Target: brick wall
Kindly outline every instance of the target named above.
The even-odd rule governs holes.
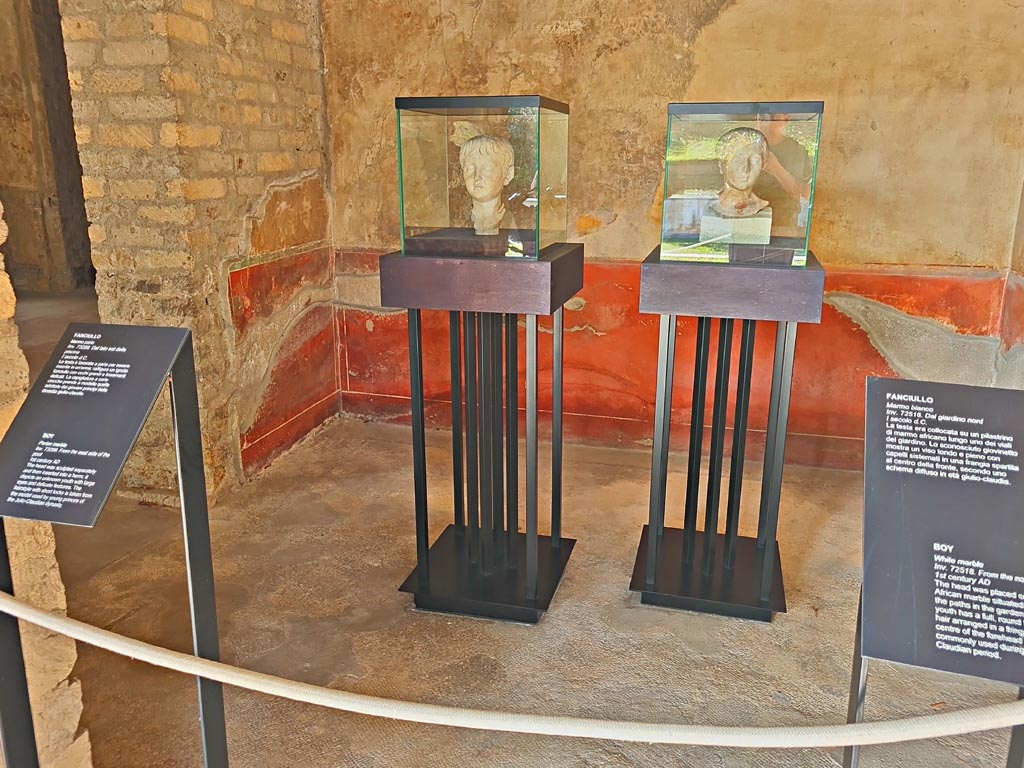
[[[295,322],[296,306],[268,320],[273,330],[265,344],[241,345],[233,333],[228,288],[232,267],[322,245],[327,236],[326,203],[322,222],[293,224],[289,216],[304,217],[303,209],[277,211],[277,241],[255,253],[251,239],[273,190],[312,184],[323,198],[325,167],[319,4],[311,0],[95,0],[62,0],[63,25],[82,163],[101,316],[104,321],[189,326],[195,335],[210,486],[240,475],[239,433],[244,429],[246,399],[259,396],[259,383],[266,380],[281,332]],[[124,479],[133,489],[174,489],[169,423],[164,402],[151,419]]]

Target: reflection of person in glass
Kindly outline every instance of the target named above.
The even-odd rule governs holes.
[[[766,139],[759,131],[744,126],[727,131],[718,139],[716,150],[724,184],[718,198],[710,207],[713,212],[728,218],[744,218],[754,216],[770,204],[759,197],[752,191],[761,173],[768,156],[768,147]]]
[[[459,157],[465,186],[473,201],[471,214],[475,233],[479,235],[496,235],[506,215],[505,201],[502,196],[503,188],[514,178],[514,149],[509,141],[498,136],[480,135],[467,140],[461,147]]]
[[[790,116],[786,114],[759,115],[756,128],[767,138],[769,151],[763,170],[753,189],[755,194],[768,201],[772,208],[775,225],[786,227],[803,227],[801,213],[810,195],[810,180],[812,173],[812,162],[809,154],[800,143],[785,133]]]

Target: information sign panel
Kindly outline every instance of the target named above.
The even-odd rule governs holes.
[[[0,517],[14,517],[93,527],[189,334],[187,329],[75,323],[69,326],[0,445]]]
[[[869,378],[867,386],[862,654],[868,657],[1024,685],[1024,484],[1019,453],[1024,442],[1024,391],[877,378]]]

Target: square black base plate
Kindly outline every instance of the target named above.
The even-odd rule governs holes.
[[[646,585],[647,556],[649,543],[649,525],[643,528],[629,589],[641,593],[641,603],[762,621],[771,621],[773,613],[786,613],[786,602],[777,543],[773,543],[775,550],[773,583],[768,603],[761,603],[760,596],[763,550],[758,549],[756,538],[737,537],[734,568],[728,569],[724,566],[725,535],[715,534],[714,562],[710,575],[703,575],[704,563],[705,532],[697,531],[693,559],[688,563],[683,563],[684,530],[666,527],[663,536],[662,550],[653,587]]]
[[[526,587],[526,535],[522,533],[508,535],[501,533],[488,539],[486,554],[481,549],[482,531],[474,548],[470,529],[449,525],[429,549],[429,571],[426,583],[420,581],[418,568],[413,571],[399,589],[413,594],[416,607],[421,609],[536,624],[550,604],[576,541],[562,536],[559,547],[553,547],[551,537],[538,535],[538,581],[536,599],[528,599]]]

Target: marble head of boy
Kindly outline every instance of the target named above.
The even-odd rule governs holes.
[[[712,206],[716,213],[726,217],[737,218],[754,216],[769,204],[753,193],[752,189],[767,161],[769,152],[767,139],[760,131],[751,128],[741,127],[728,131],[721,136],[717,144],[717,154],[724,184],[718,199]]]
[[[459,157],[465,186],[472,200],[472,219],[475,233],[479,235],[497,235],[505,214],[505,207],[501,192],[514,176],[514,151],[510,142],[504,138],[488,135],[478,135],[462,144]]]

